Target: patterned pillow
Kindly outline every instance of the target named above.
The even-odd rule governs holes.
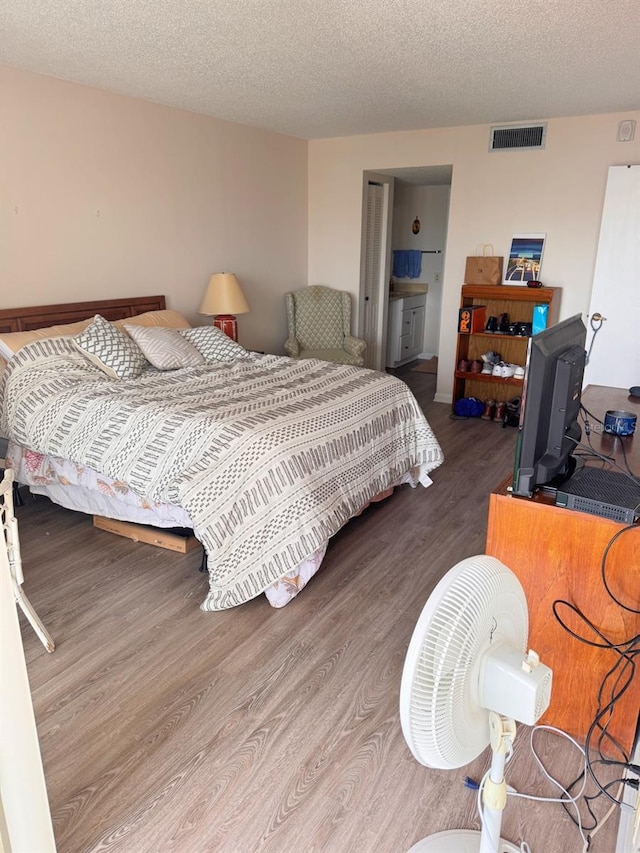
[[[121,331],[97,313],[89,327],[83,332],[71,339],[76,348],[108,375],[114,378],[124,379],[135,378],[141,374],[146,364],[145,356],[136,343],[125,333]]]
[[[124,327],[126,331],[139,346],[147,360],[155,367],[162,371],[194,366],[205,363],[205,359],[196,347],[182,336],[177,329],[161,327],[149,327],[126,323]]]
[[[180,334],[196,347],[208,363],[232,361],[247,355],[246,350],[240,345],[215,326],[200,326],[191,328],[178,330]]]

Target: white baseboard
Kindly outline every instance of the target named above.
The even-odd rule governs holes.
[[[450,405],[452,401],[452,397],[450,393],[436,393],[434,397],[434,402],[443,403]]]

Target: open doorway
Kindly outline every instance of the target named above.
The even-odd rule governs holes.
[[[439,348],[442,293],[452,171],[452,165],[381,169],[363,174],[363,204],[359,326],[361,336],[367,340],[370,359],[366,366],[381,370],[414,359],[437,360]],[[414,332],[411,350],[404,353],[404,359],[388,355],[389,345],[395,347],[393,323],[389,324],[390,304],[398,299],[398,294],[424,294],[424,299],[412,299],[424,305],[424,321],[417,338]],[[411,252],[412,261],[419,260],[408,271],[397,265],[394,271],[394,252]]]

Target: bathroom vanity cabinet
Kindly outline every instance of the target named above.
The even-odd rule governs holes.
[[[417,358],[422,351],[424,334],[426,306],[426,292],[412,295],[391,295],[389,305],[387,349],[387,367],[393,368]]]

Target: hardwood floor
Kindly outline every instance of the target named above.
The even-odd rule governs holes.
[[[450,420],[448,406],[432,403],[436,376],[404,370],[397,372],[411,385],[441,442],[446,460],[429,489],[402,487],[389,500],[364,512],[331,541],[323,567],[297,599],[281,610],[271,609],[264,595],[232,611],[205,614],[198,609],[208,586],[198,570],[200,551],[184,555],[133,542],[93,528],[90,518],[32,497],[18,510],[27,594],[56,641],[55,653],[47,654],[21,615],[23,637],[59,853],[91,851],[267,853],[400,853],[427,834],[455,827],[478,828],[475,794],[462,785],[466,774],[478,779],[488,765],[488,752],[460,771],[435,771],[417,764],[403,740],[398,714],[399,684],[407,646],[420,611],[437,581],[461,558],[483,552],[489,492],[510,468],[516,433],[491,422]],[[513,841],[527,840],[533,853],[582,850],[579,833],[561,806],[508,798],[502,834]],[[508,770],[508,782],[521,791],[551,796],[555,793],[531,759],[528,728],[522,725]],[[568,783],[578,774],[577,752],[553,735],[540,731],[536,736],[547,770]],[[590,853],[612,853],[618,818],[617,812],[594,838]],[[602,796],[595,805],[600,816],[608,808]]]

